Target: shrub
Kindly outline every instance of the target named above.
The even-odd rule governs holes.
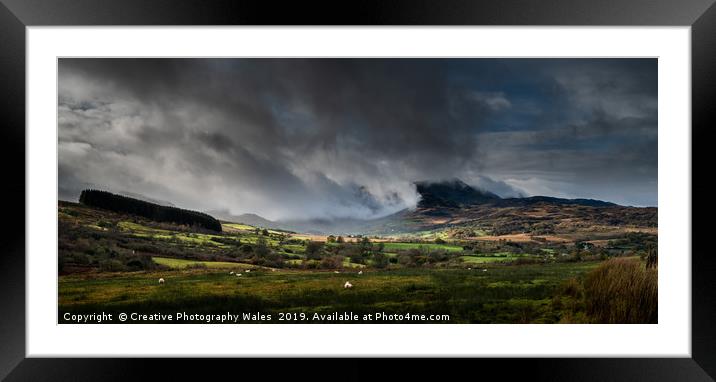
[[[377,268],[385,268],[388,266],[389,262],[389,258],[383,253],[378,252],[380,253],[375,253],[373,256],[373,265]]]
[[[301,267],[305,269],[317,269],[320,263],[316,262],[308,262],[304,261],[303,263],[302,261]]]
[[[124,265],[118,260],[114,259],[111,259],[107,260],[103,260],[99,262],[99,264],[100,270],[108,272],[116,272],[123,271],[126,269]]]
[[[654,246],[650,246],[647,251],[647,253],[645,257],[646,261],[646,267],[649,268],[656,268],[658,263],[658,253],[655,247]]]
[[[449,255],[446,251],[440,250],[434,250],[436,251],[432,251],[428,252],[427,257],[428,262],[433,263],[437,263],[446,261],[449,259]]]
[[[342,266],[342,262],[343,258],[338,256],[334,257],[324,257],[320,262],[320,263],[319,267],[325,269],[330,269],[341,268]]]
[[[104,228],[114,228],[115,224],[111,222],[100,220],[97,224],[97,226]]]
[[[146,270],[150,270],[156,268],[157,263],[154,263],[150,256],[131,256],[127,262],[126,261],[126,266],[129,270],[133,271]]]
[[[311,241],[306,245],[305,250],[306,258],[309,259],[314,259],[316,260],[321,258],[321,254],[323,246],[323,244],[319,242],[313,241]]]
[[[399,264],[407,266],[413,264],[413,259],[410,255],[406,254],[400,254],[398,257],[398,262]]]
[[[364,251],[368,251],[371,249],[372,245],[370,240],[368,237],[364,237],[360,240],[360,244]]]
[[[581,283],[575,278],[570,278],[562,283],[560,286],[560,294],[564,296],[568,296],[574,298],[581,298],[583,294],[583,287]]]
[[[271,252],[271,251],[266,240],[263,236],[259,236],[254,246],[253,251],[256,256],[260,257],[264,257],[268,256]]]
[[[543,262],[543,260],[539,258],[527,257],[519,257],[515,259],[511,262],[515,265],[518,265],[535,264]]]
[[[658,323],[658,280],[656,268],[646,268],[641,261],[631,259],[615,258],[605,262],[586,276],[584,286],[586,312],[592,321],[598,323]]]

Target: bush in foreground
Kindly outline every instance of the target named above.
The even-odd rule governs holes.
[[[586,276],[584,283],[584,292],[586,307],[586,312],[592,322],[599,323],[657,323],[658,317],[658,280],[656,268],[647,268],[641,261],[633,259],[615,258],[605,262]]]

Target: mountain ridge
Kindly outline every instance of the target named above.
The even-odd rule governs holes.
[[[471,186],[459,179],[451,179],[439,181],[420,181],[415,183],[420,199],[415,208],[407,208],[383,217],[372,219],[338,218],[296,219],[271,221],[255,214],[246,214],[231,216],[214,212],[215,216],[228,220],[256,226],[316,234],[390,234],[435,229],[442,227],[469,225],[485,225],[493,227],[497,231],[515,232],[542,223],[549,225],[558,224],[560,219],[580,219],[591,224],[604,223],[625,224],[633,221],[648,226],[655,225],[654,218],[655,214],[650,213],[649,207],[644,208],[623,206],[614,203],[593,199],[571,199],[543,196],[502,198],[492,192]],[[525,224],[507,224],[504,218],[506,215]],[[542,213],[545,217],[534,217]]]
[[[218,218],[218,219],[235,223],[241,223],[257,227],[268,228],[279,228],[277,227],[270,226],[276,223],[257,214],[253,213],[244,213],[239,215],[235,215],[231,214],[228,210],[213,210],[206,212],[214,216]]]
[[[435,182],[425,181],[415,182],[417,192],[422,196],[417,208],[444,207],[449,207],[453,208],[493,203],[499,206],[513,206],[528,205],[538,203],[553,203],[563,205],[579,205],[596,207],[619,206],[614,203],[595,199],[579,198],[574,199],[545,196],[536,196],[503,198],[489,191],[469,185],[458,178]]]

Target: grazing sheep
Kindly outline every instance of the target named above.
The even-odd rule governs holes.
[[[238,277],[242,276],[242,274],[238,273],[236,273],[237,278]]]
[[[486,269],[481,270],[484,272],[485,272],[488,270]]]
[[[334,271],[334,273],[339,274],[337,273],[341,273],[338,271]]]
[[[354,286],[348,281],[346,281],[344,285],[345,290],[346,289],[351,288]]]
[[[252,271],[251,270],[249,269],[244,272],[248,273]]]
[[[358,272],[359,275],[362,275],[363,273],[362,269],[361,271]]]
[[[231,270],[230,275],[233,275],[234,273],[234,271],[232,271]]]
[[[158,284],[164,284],[165,280],[163,278],[159,278],[158,282],[160,283]]]

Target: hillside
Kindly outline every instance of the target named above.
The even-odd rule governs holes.
[[[583,237],[594,238],[595,234],[600,238],[606,238],[632,231],[655,233],[658,219],[658,210],[654,207],[645,208],[622,206],[609,202],[590,199],[569,199],[541,196],[504,199],[493,193],[475,188],[457,179],[438,182],[416,182],[416,189],[421,196],[416,208],[403,210],[387,216],[370,220],[347,218],[299,219],[272,221],[252,213],[233,215],[226,210],[209,211],[211,215],[225,221],[245,224],[256,227],[318,235],[374,235],[383,236],[429,234],[439,237],[458,237],[462,238],[505,235],[558,236],[567,240]]]
[[[201,227],[201,228],[221,232],[221,224],[211,216],[201,212],[195,211],[157,204],[138,199],[112,193],[105,191],[88,189],[82,191],[79,200],[81,204],[121,213],[126,213],[144,217],[159,222],[164,222]]]
[[[458,180],[430,186],[420,185],[418,190],[427,201],[422,200],[414,210],[404,210],[392,215],[375,221],[365,229],[370,234],[431,231],[449,231],[448,235],[459,231],[459,236],[503,235],[518,234],[541,235],[576,235],[631,230],[652,232],[656,230],[658,218],[657,208],[651,207],[645,208],[621,206],[613,203],[589,199],[566,199],[540,196],[503,199],[491,193],[475,189]]]
[[[134,215],[60,201],[58,212],[58,291],[59,311],[80,314],[99,311],[115,313],[130,311],[150,314],[182,311],[191,313],[210,314],[259,310],[268,314],[284,311],[294,311],[309,314],[335,310],[365,313],[377,311],[393,314],[407,311],[421,313],[450,312],[450,323],[524,323],[589,322],[577,306],[585,305],[564,291],[564,285],[572,285],[589,272],[613,261],[628,262],[634,270],[647,271],[639,255],[653,252],[657,236],[631,233],[624,234],[599,246],[551,241],[520,242],[511,240],[485,241],[474,238],[418,239],[403,240],[387,238],[346,237],[340,239],[265,230],[243,224],[223,222],[223,232],[213,232],[182,224],[161,223]],[[636,322],[652,322],[653,318],[639,318]],[[58,322],[71,322],[62,314]],[[655,284],[655,269],[649,273]],[[346,280],[356,287],[346,288]]]
[[[637,231],[656,232],[659,211],[654,207],[630,207],[593,199],[569,199],[541,196],[503,199],[491,192],[477,189],[459,180],[436,182],[417,182],[416,188],[421,197],[415,209],[405,209],[394,214],[373,220],[343,219],[325,219],[299,220],[267,223],[267,226],[305,232],[325,234],[356,234],[387,235],[406,234],[430,231],[435,232],[446,232],[450,236],[455,231],[461,231],[460,236],[525,234],[534,235],[574,235],[611,232]]]

